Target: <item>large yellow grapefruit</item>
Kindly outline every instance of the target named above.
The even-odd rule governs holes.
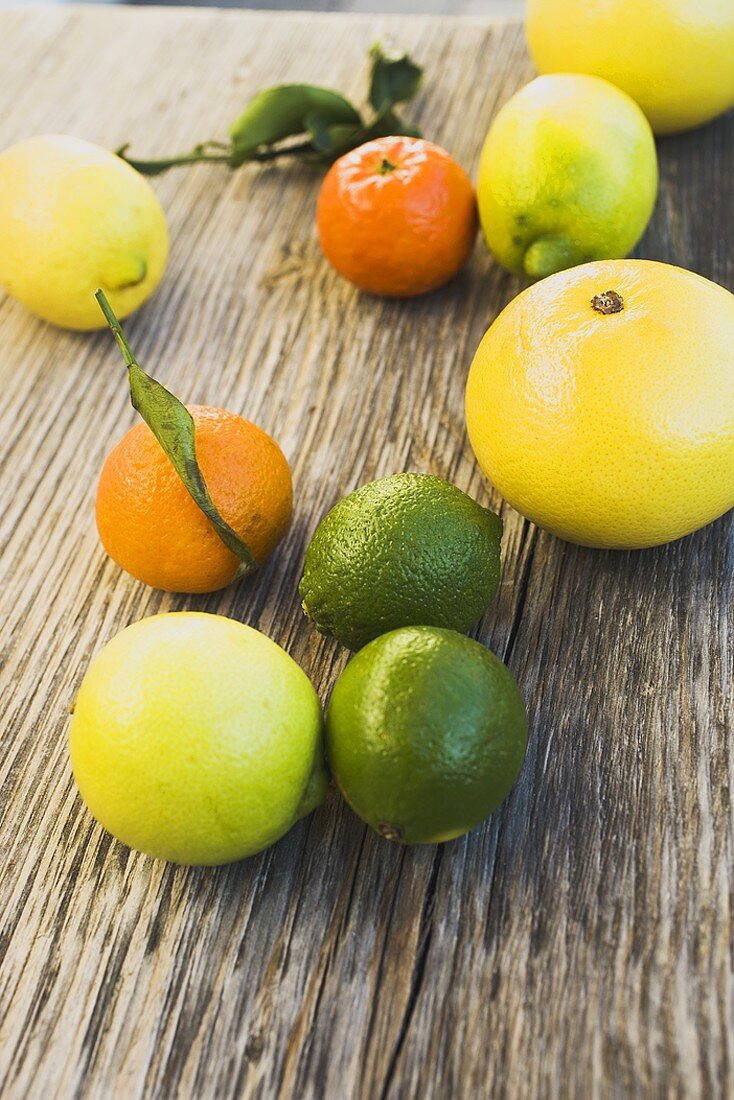
[[[507,306],[484,336],[470,369],[466,397],[467,424],[471,443],[482,468],[510,504],[535,523],[572,542],[606,548],[641,548],[674,540],[710,522],[734,506],[734,296],[724,288],[686,270],[656,262],[630,259],[593,262],[553,275],[524,291]]]

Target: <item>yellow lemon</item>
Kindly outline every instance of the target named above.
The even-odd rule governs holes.
[[[535,523],[572,542],[605,548],[641,548],[674,540],[710,522],[734,506],[734,294],[689,271],[649,260],[593,262],[552,276],[524,291],[507,306],[484,336],[470,369],[465,400],[469,439],[482,468],[510,504]]]
[[[96,289],[104,289],[118,317],[123,318],[139,307],[154,291],[164,272],[168,254],[168,233],[164,213],[150,184],[125,162],[107,150],[75,138],[55,135],[35,137],[17,143],[0,154],[0,286],[40,317],[64,328],[88,330],[104,327],[106,323],[93,296]]]
[[[657,193],[657,159],[652,131],[640,108],[618,88],[595,77],[579,75],[556,75],[537,78],[514,95],[499,112],[491,126],[481,154],[477,189],[481,223],[487,244],[499,262],[509,270],[538,278],[586,261],[627,256],[642,235],[653,209]]]
[[[734,105],[734,3],[730,0],[565,0],[528,0],[526,11],[526,33],[530,52],[539,73],[576,72],[598,75],[619,86],[641,105],[656,133],[665,134],[701,125]]]
[[[222,616],[200,613],[170,613],[147,618],[124,629],[99,652],[88,669],[75,703],[70,735],[71,764],[82,797],[97,820],[119,840],[150,855],[181,863],[212,865],[240,859],[266,848],[323,800],[328,783],[323,762],[321,709],[315,690],[302,670],[279,646],[258,631]]]

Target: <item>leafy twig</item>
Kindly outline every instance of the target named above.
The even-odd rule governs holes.
[[[391,53],[377,43],[370,50],[371,69],[368,99],[370,111],[367,118],[343,96],[329,89],[303,84],[278,85],[257,93],[231,127],[229,142],[211,141],[202,142],[186,153],[155,159],[142,159],[128,155],[129,142],[116,152],[144,175],[158,175],[173,167],[198,163],[222,163],[233,169],[249,162],[263,162],[282,157],[290,157],[328,164],[346,152],[373,138],[397,134],[420,136],[420,131],[400,117],[394,107],[415,97],[422,80],[422,69],[405,54]]]

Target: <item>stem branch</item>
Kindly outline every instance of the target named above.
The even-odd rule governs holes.
[[[139,366],[130,346],[123,332],[119,322],[107,298],[102,290],[98,289],[94,295],[103,313],[121,351],[127,366]]]
[[[311,141],[305,141],[297,144],[285,145],[247,152],[244,156],[235,146],[213,141],[209,141],[194,147],[191,151],[167,158],[148,160],[138,159],[128,156],[129,144],[122,146],[116,153],[142,175],[158,175],[174,167],[206,162],[211,163],[223,163],[233,168],[250,161],[261,162],[268,162],[284,156],[297,156],[318,152]]]

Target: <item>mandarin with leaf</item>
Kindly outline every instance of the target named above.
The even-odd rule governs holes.
[[[154,587],[170,591],[200,593],[215,591],[256,570],[269,556],[287,531],[292,511],[292,481],[289,465],[276,441],[259,426],[223,408],[195,405],[188,407],[140,368],[104,294],[99,290],[96,297],[123,353],[128,370],[132,403],[146,421],[131,428],[108,456],[101,471],[96,498],[96,522],[102,542],[109,555],[129,574]]]
[[[130,575],[156,588],[180,592],[209,592],[225,587],[235,579],[241,564],[236,554],[225,545],[214,526],[193,499],[151,429],[144,422],[134,426],[109,454],[101,470],[95,505],[97,527],[106,552]],[[197,460],[218,512],[248,546],[258,566],[268,558],[287,530],[292,512],[292,486],[289,466],[278,444],[260,427],[227,410],[206,406],[188,407],[194,422]]]

